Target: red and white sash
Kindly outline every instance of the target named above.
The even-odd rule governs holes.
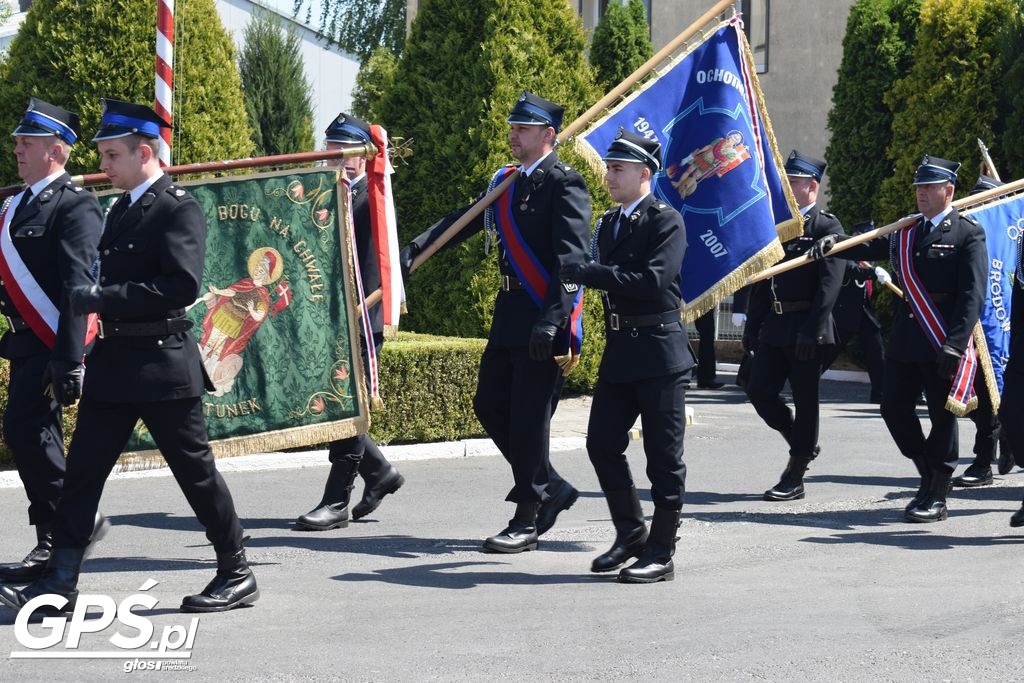
[[[387,154],[388,135],[385,129],[375,124],[370,126],[371,139],[377,150],[376,156],[368,161],[366,171],[372,235],[377,254],[381,280],[383,315],[383,324],[398,326],[404,290],[399,260],[397,222],[392,189],[391,176],[394,171]]]
[[[20,317],[22,317],[39,340],[52,350],[55,345],[60,312],[39,284],[19,254],[10,235],[10,226],[15,211],[11,208],[19,205],[24,191],[7,200],[0,211],[0,278]],[[87,345],[93,338],[97,332],[96,314],[89,314],[85,339]]]
[[[913,261],[913,247],[920,223],[920,220],[910,227],[897,232],[896,251],[896,261],[904,288],[906,300],[926,337],[937,353],[947,339],[947,326],[934,302],[929,296],[918,276]],[[946,402],[946,409],[961,417],[977,407],[978,400],[974,390],[974,381],[978,366],[978,358],[972,334],[955,374]]]

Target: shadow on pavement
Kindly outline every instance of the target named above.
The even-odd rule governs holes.
[[[422,538],[400,535],[356,537],[346,536],[329,536],[322,534],[309,535],[296,533],[288,536],[254,538],[246,543],[246,548],[275,547],[291,547],[305,550],[342,553],[352,553],[406,559],[416,559],[426,555],[446,555],[458,552],[482,552],[482,539],[452,539]],[[589,544],[573,541],[541,539],[540,546],[546,552],[589,552],[593,549]]]
[[[800,540],[804,542],[822,544],[848,544],[853,543],[895,547],[911,550],[947,550],[960,547],[999,546],[1024,544],[1024,536],[967,537],[947,536],[933,533],[931,529],[922,528],[876,532],[841,534],[825,537],[810,537]]]
[[[820,528],[852,531],[865,527],[880,527],[898,525],[905,528],[912,524],[903,520],[903,506],[873,508],[790,512],[781,510],[777,512],[705,512],[687,513],[685,508],[681,519],[719,523],[743,523]],[[999,508],[985,509],[969,509],[957,508],[954,504],[950,514],[957,517],[974,516],[996,512],[1006,514],[1007,511]],[[916,528],[923,528],[931,525],[912,525]]]
[[[377,570],[367,574],[344,574],[333,577],[336,581],[359,582],[378,582],[417,587],[440,588],[460,590],[472,588],[482,585],[542,585],[565,584],[587,584],[603,582],[615,583],[615,574],[598,575],[582,573],[578,574],[531,574],[520,572],[488,571],[452,571],[468,567],[493,566],[507,566],[509,562],[487,561],[462,561]]]

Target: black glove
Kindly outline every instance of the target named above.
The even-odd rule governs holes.
[[[813,338],[799,332],[796,336],[794,354],[797,360],[804,361],[809,361],[814,359],[816,355],[818,347],[817,341]]]
[[[957,371],[962,357],[961,353],[950,347],[943,345],[940,349],[937,355],[937,371],[939,376],[945,379],[952,379]]]
[[[44,371],[42,380],[44,390],[44,394],[55,400],[62,406],[71,406],[81,397],[83,384],[84,368],[83,364],[53,359],[48,364]]]
[[[102,312],[102,303],[101,289],[99,285],[93,284],[94,285],[74,287],[67,291],[70,313],[80,315],[95,312]]]
[[[539,321],[532,327],[529,343],[529,355],[532,360],[537,361],[544,361],[552,358],[552,345],[558,329],[554,324],[546,321]]]
[[[814,260],[819,260],[823,259],[839,240],[839,235],[827,235],[816,240],[807,253]]]
[[[399,260],[403,282],[408,282],[413,261],[420,252],[420,247],[414,243],[409,243],[400,251]]]
[[[593,284],[593,279],[596,274],[603,266],[589,258],[586,262],[571,263],[562,268],[560,272],[560,279],[564,282],[586,285],[589,286]]]

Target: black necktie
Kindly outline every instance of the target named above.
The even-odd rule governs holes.
[[[619,214],[616,221],[613,225],[612,232],[612,241],[614,242],[618,238],[622,224],[625,219],[625,215],[623,210],[620,210]]]
[[[33,195],[31,188],[26,188],[22,197],[15,211],[15,215],[16,214],[26,207],[29,203]]]

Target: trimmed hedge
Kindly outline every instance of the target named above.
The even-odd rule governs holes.
[[[380,355],[381,394],[386,408],[371,414],[371,436],[380,443],[437,441],[482,436],[484,432],[473,411],[472,401],[476,387],[480,360],[486,341],[482,339],[442,337],[404,332],[386,342]]]
[[[441,337],[403,332],[384,345],[380,357],[381,392],[385,402],[385,409],[371,413],[371,435],[379,443],[440,441],[483,436],[484,432],[473,412],[472,401],[475,391],[480,360],[486,341],[482,339]],[[7,359],[0,359],[0,416],[6,410],[9,367]],[[74,427],[76,410],[65,410],[64,423],[65,446],[69,443]],[[9,468],[14,466],[13,456],[0,439],[0,467]],[[0,317],[0,335],[6,329],[6,322]]]

